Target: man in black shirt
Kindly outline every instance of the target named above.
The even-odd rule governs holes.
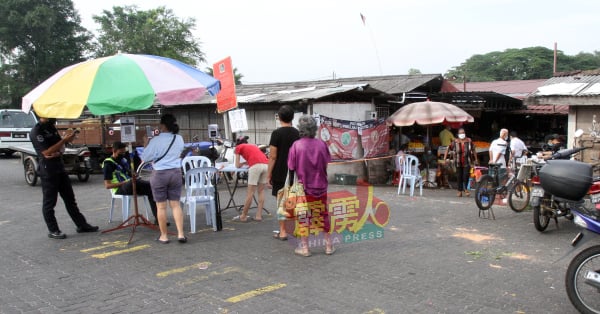
[[[272,195],[277,197],[277,192],[284,187],[285,181],[288,171],[287,163],[289,150],[293,143],[300,138],[298,130],[292,126],[292,121],[294,117],[294,109],[288,105],[283,105],[278,111],[277,118],[280,122],[280,128],[273,131],[270,139],[268,171],[267,180],[272,186]],[[279,227],[279,232],[274,235],[274,239],[287,240],[287,234],[285,228],[285,218],[278,215]]]
[[[68,175],[65,170],[63,161],[61,156],[64,149],[64,145],[72,141],[77,136],[75,132],[68,134],[62,139],[55,126],[56,119],[50,118],[40,118],[38,123],[33,127],[30,134],[30,138],[38,156],[39,166],[38,170],[42,183],[43,199],[42,212],[49,231],[48,237],[55,239],[65,239],[66,235],[59,228],[55,215],[54,209],[56,205],[59,193],[63,201],[67,211],[73,221],[77,227],[76,231],[79,233],[86,232],[97,232],[99,227],[88,224],[85,218],[81,213],[77,205],[71,183]]]
[[[104,179],[104,184],[106,189],[114,189],[114,193],[120,195],[133,195],[133,185],[131,179],[131,173],[129,164],[125,158],[126,152],[126,145],[119,141],[113,143],[113,151],[112,155],[104,160],[102,164]],[[136,179],[136,190],[138,195],[146,195],[148,198],[152,212],[155,218],[155,225],[157,224],[156,221],[157,208],[153,196],[150,184],[147,180]]]

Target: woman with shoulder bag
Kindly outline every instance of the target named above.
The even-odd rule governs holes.
[[[163,244],[169,243],[167,225],[167,200],[172,210],[178,234],[178,240],[181,244],[187,242],[183,226],[183,213],[180,202],[182,188],[181,155],[184,148],[184,142],[182,136],[178,135],[179,129],[175,117],[171,114],[163,114],[160,120],[160,134],[147,143],[142,156],[143,161],[153,161],[153,170],[150,182],[152,191],[157,207],[157,218],[160,230],[160,235],[156,240]],[[144,141],[149,141],[146,137]]]
[[[463,191],[467,197],[471,195],[467,188],[471,168],[477,161],[477,157],[475,148],[470,138],[466,137],[465,130],[461,127],[458,131],[458,137],[449,146],[444,155],[444,160],[446,160],[449,152],[452,152],[454,156],[453,160],[446,162],[452,162],[456,169],[457,183],[457,197],[462,197]]]

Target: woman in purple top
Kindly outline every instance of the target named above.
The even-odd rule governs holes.
[[[335,249],[332,244],[330,236],[330,224],[329,215],[327,209],[327,190],[328,186],[327,173],[327,166],[331,159],[328,147],[322,140],[315,138],[317,130],[317,125],[315,119],[309,115],[303,115],[298,122],[298,127],[300,139],[294,142],[290,149],[288,157],[288,169],[295,172],[299,182],[303,183],[308,204],[313,205],[308,208],[312,211],[311,220],[318,221],[320,220],[316,212],[323,208],[326,210],[321,212],[326,246],[325,254],[330,255],[334,253]],[[301,245],[295,249],[295,254],[303,256],[310,256],[307,236],[301,236]]]

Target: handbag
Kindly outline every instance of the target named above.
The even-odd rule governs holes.
[[[278,191],[277,196],[277,202],[278,208],[277,212],[278,214],[287,218],[293,218],[296,206],[300,203],[301,204],[306,202],[306,197],[303,185],[302,183],[298,182],[297,177],[292,173],[294,179],[292,185],[289,184],[290,171],[288,171],[285,182],[284,187]]]

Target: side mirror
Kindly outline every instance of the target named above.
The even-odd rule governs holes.
[[[577,138],[581,137],[583,135],[584,131],[581,129],[577,129],[574,134],[574,137]]]

